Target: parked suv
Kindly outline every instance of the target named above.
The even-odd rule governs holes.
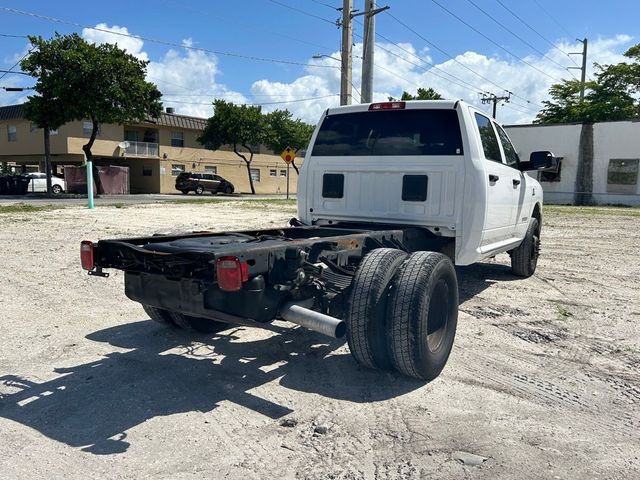
[[[175,188],[185,194],[187,194],[192,191],[199,195],[209,190],[213,195],[220,192],[230,194],[234,192],[234,185],[219,175],[208,173],[200,173],[184,172],[179,174],[176,180]]]

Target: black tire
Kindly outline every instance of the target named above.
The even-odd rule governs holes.
[[[391,367],[391,363],[385,336],[386,308],[390,283],[396,271],[407,257],[406,253],[400,250],[387,248],[375,249],[364,257],[357,270],[353,280],[346,320],[347,326],[347,340],[352,356],[362,365],[371,368],[387,369]]]
[[[163,325],[176,326],[169,311],[148,305],[142,304],[144,311],[149,315],[150,319],[158,323]]]
[[[438,376],[446,364],[453,345],[457,325],[458,307],[458,287],[455,269],[449,257],[437,252],[415,252],[408,257],[393,279],[388,307],[387,338],[393,366],[402,374],[422,380],[430,381]]]
[[[51,190],[53,194],[58,194],[62,192],[62,188],[60,185],[54,184],[56,185],[52,185]]]
[[[525,237],[520,245],[515,249],[509,252],[511,256],[512,271],[516,276],[523,277],[529,277],[533,275],[536,269],[540,248],[540,226],[537,218],[531,218]]]
[[[203,194],[205,190],[203,186],[201,185],[197,185],[194,191],[197,195],[201,195]]]
[[[229,327],[228,324],[204,318],[191,316],[176,312],[168,312],[170,315],[173,322],[178,326],[186,330],[199,332],[200,333],[216,333]]]
[[[230,195],[228,194],[232,194],[234,191],[234,187],[230,185],[226,185],[224,189],[224,193]]]

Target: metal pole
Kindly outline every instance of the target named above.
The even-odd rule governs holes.
[[[584,100],[585,88],[586,77],[587,55],[587,49],[588,41],[585,37],[582,42],[583,42],[583,46],[581,76],[581,87],[580,98],[582,102]]]
[[[290,163],[287,163],[287,172],[286,191],[286,199],[289,200],[290,188]]]
[[[87,173],[87,186],[88,204],[88,208],[93,210],[94,206],[93,178],[92,161],[88,159],[86,163]]]
[[[351,105],[352,101],[352,16],[353,0],[343,0],[342,39],[341,74],[340,105]]]
[[[497,101],[498,101],[497,97],[494,96],[492,100],[493,102],[493,118],[496,119],[497,111]]]
[[[372,100],[373,76],[374,49],[375,35],[375,15],[372,13],[375,8],[375,0],[365,0],[365,12],[364,29],[363,52],[362,73],[361,86],[361,103],[370,103]]]

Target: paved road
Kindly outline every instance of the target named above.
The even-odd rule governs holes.
[[[256,195],[244,194],[222,195],[206,195],[198,196],[191,194],[187,195],[179,194],[138,194],[134,195],[103,195],[95,198],[95,205],[106,205],[118,203],[131,204],[161,203],[168,201],[194,200],[203,201],[219,200],[217,201],[240,200],[286,199],[286,195]],[[4,195],[0,196],[0,205],[10,205],[20,203],[24,203],[36,205],[62,204],[67,205],[82,205],[87,203],[87,198],[82,196],[58,195],[60,196],[47,196],[43,194],[29,194],[22,196],[15,196]],[[295,200],[295,195],[291,195],[290,198]]]

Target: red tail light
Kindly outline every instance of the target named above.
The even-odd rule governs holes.
[[[216,262],[216,273],[218,284],[221,290],[233,292],[234,291],[239,291],[242,287],[243,282],[248,281],[248,265],[235,256],[225,256],[217,259]]]
[[[369,106],[369,110],[390,110],[405,109],[405,101],[398,101],[396,102],[391,102],[373,103]]]
[[[94,259],[94,255],[93,242],[89,241],[81,241],[81,247],[80,251],[81,255],[81,264],[83,269],[90,271],[95,267]]]

